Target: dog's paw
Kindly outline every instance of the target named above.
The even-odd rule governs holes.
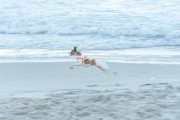
[[[116,75],[120,72],[113,72],[114,75]]]
[[[73,69],[73,66],[70,66],[69,69]]]

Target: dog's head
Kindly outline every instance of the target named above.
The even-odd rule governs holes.
[[[75,55],[77,51],[77,47],[74,47],[74,48],[75,49],[71,50],[70,54],[69,52],[70,56]]]
[[[81,54],[78,50],[77,52],[77,47],[75,47],[73,48],[75,49],[71,50],[70,54],[69,52],[70,56],[77,55],[81,55]]]

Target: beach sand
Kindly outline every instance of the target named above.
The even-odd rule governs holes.
[[[151,120],[180,120],[180,65],[156,64],[143,64],[121,63],[108,63],[109,67],[118,73],[117,75],[104,73],[98,69],[93,67],[76,67],[72,70],[69,68],[72,62],[9,62],[5,63],[0,63],[0,98],[0,120],[78,120]]]

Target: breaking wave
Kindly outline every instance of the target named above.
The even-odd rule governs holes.
[[[23,50],[21,57],[24,57],[24,50],[43,50],[48,51],[55,50],[68,50],[75,46],[82,50],[119,50],[139,48],[150,48],[154,49],[156,47],[167,48],[171,47],[175,51],[179,52],[180,40],[180,19],[179,8],[180,0],[169,0],[165,2],[162,0],[155,1],[145,0],[120,0],[116,1],[106,0],[70,0],[72,1],[56,0],[49,1],[43,0],[31,0],[27,1],[11,0],[5,0],[0,6],[0,50]],[[17,56],[18,52],[12,52]],[[42,58],[44,54],[39,53]]]

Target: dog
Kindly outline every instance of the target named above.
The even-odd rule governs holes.
[[[87,56],[86,55],[82,55],[82,53],[78,51],[77,52],[77,47],[74,47],[74,48],[75,49],[71,50],[70,54],[69,52],[70,56],[75,56],[77,61],[77,64],[74,64],[70,66],[70,69],[72,69],[76,66],[91,67],[95,67],[106,73],[110,73],[109,72],[116,74],[118,72],[114,72],[110,69],[109,68],[107,64],[106,63],[96,59],[91,59]]]

